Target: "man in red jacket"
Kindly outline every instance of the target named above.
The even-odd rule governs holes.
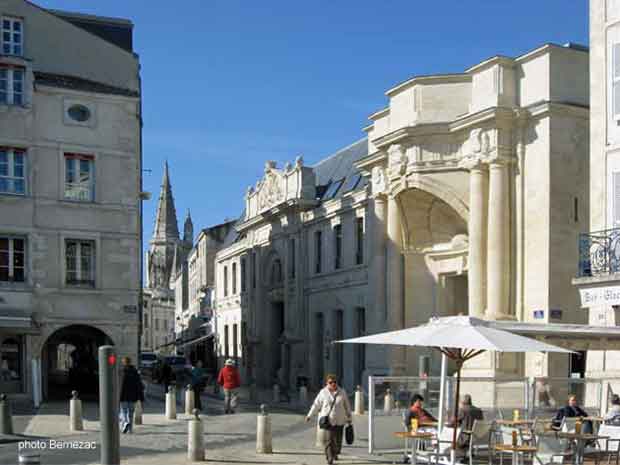
[[[223,387],[224,391],[225,412],[226,414],[233,413],[237,402],[237,388],[241,385],[239,372],[235,365],[234,361],[230,359],[225,360],[225,366],[219,371],[217,382]]]

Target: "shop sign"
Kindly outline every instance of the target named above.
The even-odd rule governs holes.
[[[600,287],[597,287],[585,289],[580,289],[581,305],[586,308],[590,307],[608,305],[620,305],[620,286],[604,286]]]

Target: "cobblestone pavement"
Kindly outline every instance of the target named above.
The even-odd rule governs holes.
[[[270,413],[272,422],[274,454],[268,455],[256,454],[256,405],[243,402],[239,413],[232,415],[222,415],[222,402],[212,396],[205,396],[207,411],[203,418],[207,464],[324,464],[325,460],[321,450],[315,447],[315,423],[305,424],[303,414],[276,408]],[[91,465],[99,463],[99,430],[97,404],[93,403],[84,403],[84,432],[69,432],[68,403],[46,403],[32,419],[24,432],[30,442],[21,444],[40,448],[41,464]],[[164,394],[149,386],[143,426],[136,426],[134,434],[121,435],[121,456],[123,464],[147,465],[164,464],[187,464],[187,442],[188,416],[179,413],[177,420],[166,420],[163,415],[164,405],[160,397]],[[363,438],[363,434],[358,434],[359,438],[353,446],[343,448],[341,464],[395,463],[390,459],[370,457],[366,454],[367,443]],[[0,464],[17,464],[19,443],[0,445]],[[365,431],[366,417],[356,419],[356,432]],[[79,445],[93,449],[67,449],[73,445]],[[178,411],[182,411],[179,404]]]

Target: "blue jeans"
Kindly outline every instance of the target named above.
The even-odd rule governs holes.
[[[122,401],[120,404],[120,413],[121,429],[128,425],[128,432],[132,432],[133,417],[135,405],[134,402]]]

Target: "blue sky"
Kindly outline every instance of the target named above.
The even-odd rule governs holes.
[[[588,0],[445,0],[440,2],[340,0],[291,1],[187,0],[172,2],[161,0],[40,0],[35,2],[44,7],[129,18],[134,22],[135,49],[141,57],[143,88],[144,128],[144,167],[153,171],[144,175],[145,190],[153,192],[153,199],[145,204],[144,232],[146,241],[151,236],[164,159],[169,161],[175,200],[181,228],[186,210],[190,207],[196,230],[240,215],[245,189],[261,176],[265,160],[277,160],[280,164],[302,153],[308,165],[363,137],[368,115],[386,105],[385,90],[413,75],[458,72],[494,54],[516,56],[547,42],[588,44]]]

